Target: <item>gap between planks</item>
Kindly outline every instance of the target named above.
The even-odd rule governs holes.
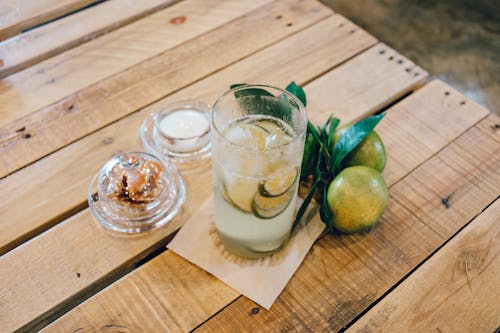
[[[443,293],[448,296],[442,296],[441,304],[447,303],[453,308],[458,306],[457,302],[449,299],[456,295],[448,294],[449,288],[454,287],[458,288],[457,293],[465,289],[473,293],[472,286],[472,278],[470,274],[467,259],[469,255],[473,257],[471,271],[480,276],[498,254],[489,255],[491,248],[499,239],[500,235],[498,231],[486,242],[485,246],[471,246],[470,240],[481,243],[493,232],[498,228],[498,220],[500,216],[500,202],[497,198],[461,228],[448,240],[400,281],[366,309],[340,332],[366,332],[375,326],[378,330],[391,331],[439,330],[438,326],[448,326],[444,331],[456,331],[461,330],[468,326],[467,331],[477,331],[492,332],[498,327],[494,312],[483,309],[474,308],[473,301],[477,300],[478,284],[475,284],[474,295],[467,297],[468,304],[467,308],[455,309],[457,313],[465,312],[461,315],[453,314],[454,320],[449,316],[446,322],[442,313],[446,312],[450,315],[449,310],[425,312],[425,309],[436,303],[436,297]],[[495,302],[500,295],[494,296],[490,293],[500,290],[499,282],[495,283],[494,277],[490,276],[490,280],[481,282],[481,289],[487,288],[492,292],[487,292],[491,304],[483,306],[489,309],[495,309]],[[454,270],[450,263],[459,265],[459,261],[463,263],[459,269],[465,271],[457,276],[461,278],[460,282],[455,278],[445,284],[432,289],[432,297],[429,283],[441,284],[446,280],[450,280],[450,275],[455,276]],[[498,263],[496,277],[500,273]],[[489,263],[486,257],[493,257]],[[441,273],[438,277],[434,277],[437,272]],[[405,313],[404,317],[400,316],[403,310]],[[401,300],[409,300],[403,304]],[[439,322],[435,317],[441,318]],[[458,282],[462,286],[456,286]]]
[[[132,22],[173,4],[176,0],[152,0],[145,2],[138,2],[127,0],[112,0],[97,3],[66,16],[27,31],[6,40],[0,42],[0,58],[4,62],[0,67],[0,79],[47,59],[66,50],[110,32]]]
[[[9,0],[4,0],[0,9],[0,39],[1,40],[5,39],[23,31],[69,13],[74,12],[99,0],[43,0],[31,1]]]

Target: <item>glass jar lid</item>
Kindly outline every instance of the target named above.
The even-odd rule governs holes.
[[[168,104],[158,112],[147,116],[141,128],[141,138],[144,145],[148,151],[158,156],[163,156],[171,159],[176,162],[188,162],[204,158],[210,155],[210,126],[209,115],[210,109],[208,105],[204,103],[196,101],[181,101],[174,103]]]
[[[185,188],[183,180],[175,165],[171,163],[166,163],[154,156],[147,153],[137,152],[125,152],[115,156],[104,165],[93,179],[89,187],[88,194],[89,207],[97,220],[107,228],[117,231],[128,233],[140,233],[164,225],[174,217],[179,210],[185,199]]]

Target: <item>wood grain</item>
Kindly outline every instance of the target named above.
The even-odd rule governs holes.
[[[347,122],[355,120],[377,111],[395,100],[400,96],[418,88],[425,83],[428,74],[420,68],[412,64],[409,60],[398,54],[383,43],[379,43],[353,58],[307,84],[305,88],[308,101],[308,118],[315,123],[322,123],[332,114]],[[367,37],[358,27],[337,15],[327,24],[333,35],[335,31],[343,31],[354,40]],[[243,65],[236,64],[233,69],[238,71],[242,81],[249,83],[255,83],[262,82],[262,73],[256,73],[252,67],[243,68]],[[190,89],[200,91],[201,98],[216,96],[218,86],[208,85],[203,80],[194,84]],[[232,83],[230,71],[223,71],[212,75],[212,79],[224,82],[223,89]],[[344,50],[358,48],[356,44],[349,44],[339,38],[343,36],[332,35],[330,39],[324,42],[344,44]],[[387,61],[385,56],[380,55],[381,50],[398,57],[404,64]],[[290,82],[274,79],[271,73],[265,82],[279,86],[285,86]],[[181,90],[176,96],[181,99],[190,98],[191,90]],[[331,59],[336,54],[324,52],[316,61],[322,61]],[[316,41],[302,40],[301,43],[309,43],[310,52],[316,52]],[[300,57],[294,57],[296,71],[302,70]],[[260,63],[269,63],[269,58],[276,56],[262,54]],[[266,71],[273,73],[281,68],[275,68],[270,65]],[[415,70],[409,73],[404,69],[409,67]],[[414,76],[414,71],[418,72],[419,76]],[[316,65],[311,63],[307,66]]]
[[[335,331],[347,323],[381,294],[385,288],[390,287],[443,242],[446,238],[436,235],[429,225],[422,224],[438,213],[444,213],[434,225],[452,218],[456,220],[455,230],[475,215],[498,195],[499,176],[495,174],[500,158],[493,153],[498,149],[498,134],[491,128],[499,118],[488,118],[460,136],[453,143],[392,187],[390,204],[381,224],[369,234],[352,236],[328,236],[316,244],[270,312],[258,308],[253,302],[241,297],[226,309],[204,328],[225,331],[321,331],[321,327]],[[132,328],[147,327],[150,332],[162,331],[164,326],[157,330],[146,323],[146,318],[161,318],[162,313],[175,313],[177,309],[184,308],[199,313],[199,308],[204,302],[206,293],[203,280],[197,280],[201,288],[177,290],[181,299],[151,297],[154,290],[169,289],[176,281],[165,274],[141,294],[133,295],[136,308],[132,311],[122,304],[117,304],[113,296],[128,292],[128,279],[135,275],[149,276],[154,274],[152,265],[141,267],[48,326],[45,331],[50,332],[80,328],[89,331],[111,323]],[[473,158],[480,158],[472,164],[464,164],[464,173],[481,165],[481,172],[474,173],[474,178],[465,178],[455,172],[452,178],[442,177],[450,172],[450,167],[443,170],[440,162],[443,157],[450,158],[448,154],[470,159],[470,153],[463,144],[477,145],[479,141],[485,148]],[[414,214],[396,201],[393,193],[406,193],[417,184],[426,191],[427,205],[422,205]],[[441,203],[441,193],[432,193],[435,186],[443,186],[448,190],[452,189],[462,194],[447,210]],[[200,270],[186,261],[166,261],[161,264],[174,265],[183,271]],[[211,285],[213,293],[215,288],[222,294],[228,287],[220,283]],[[190,321],[179,329],[185,331],[196,327]],[[235,294],[225,294],[227,305],[234,300]],[[433,176],[422,182],[421,172],[428,172]],[[475,185],[479,183],[492,182],[484,190]],[[197,298],[198,302],[185,301],[186,295]],[[450,114],[448,121],[452,123],[457,115]],[[160,254],[157,258],[170,256],[168,251]],[[425,100],[427,96],[421,93],[418,98]],[[412,112],[420,112],[418,105]],[[470,200],[478,195],[481,200]],[[212,314],[221,308],[212,308]],[[457,109],[461,112],[468,112],[464,109]],[[398,152],[389,150],[389,154]],[[389,130],[397,131],[397,127]]]
[[[425,84],[428,73],[400,54],[383,43],[379,44],[320,78],[310,83],[307,88],[308,109],[315,111],[309,114],[310,118],[317,123],[324,123],[329,116],[333,115],[341,119],[343,123],[355,121],[386,106],[388,101],[393,101]],[[368,83],[360,85],[360,81]]]
[[[11,0],[3,0],[0,6],[0,40],[2,40],[37,25],[79,9],[97,1],[95,0],[41,0],[33,1]]]
[[[186,202],[178,215],[164,227],[150,233],[135,237],[127,237],[105,230],[93,218],[88,209],[70,218],[43,234],[20,247],[0,257],[0,267],[9,268],[0,270],[1,297],[0,310],[0,326],[7,332],[18,330],[37,330],[44,321],[78,300],[102,288],[103,284],[108,283],[149,253],[165,245],[165,238],[179,228],[184,220],[188,219],[208,194],[212,187],[200,185],[211,181],[209,169],[211,165],[205,162],[204,171],[186,178],[186,185],[188,192]]]
[[[139,269],[132,272],[119,282],[122,288],[108,288],[94,297],[93,302],[107,304],[110,299],[114,299],[112,307],[106,306],[106,313],[100,306],[78,308],[74,309],[74,315],[80,317],[77,324],[68,320],[60,322],[56,325],[41,331],[58,332],[66,332],[91,333],[113,328],[126,332],[186,332],[211,316],[219,309],[238,297],[238,293],[196,266],[191,264],[171,251],[167,251],[161,256],[154,258]],[[170,300],[168,306],[163,305],[166,299]],[[186,293],[185,290],[192,290],[192,293]],[[149,295],[146,300],[143,295]],[[146,317],[141,314],[150,314]]]
[[[445,242],[499,196],[500,178],[498,171],[500,164],[500,132],[491,127],[498,123],[500,119],[493,115],[481,121],[404,178],[391,187],[389,204],[378,226],[369,233],[360,235],[330,235],[321,239],[314,247],[269,312],[259,308],[256,304],[244,297],[239,298],[200,327],[199,332],[233,332],[242,330],[264,332],[289,331],[303,332],[338,331],[347,325]],[[443,197],[454,192],[452,200],[447,207],[442,202]],[[412,202],[417,197],[422,199],[414,206],[408,207],[405,202]],[[442,320],[452,321],[457,319],[453,316]],[[482,147],[474,151],[470,147]],[[440,124],[435,123],[435,128],[439,128]],[[450,115],[450,122],[455,117]],[[397,154],[396,150],[388,153]]]
[[[146,254],[163,245],[162,240],[180,227],[182,223],[194,213],[211,190],[210,164],[205,161],[200,161],[204,168],[184,172],[189,195],[184,211],[165,227],[143,237],[131,239],[118,237],[101,229],[93,219],[88,209],[76,215],[21,246],[0,257],[0,266],[6,267],[19,265],[34,260],[20,273],[14,267],[4,274],[0,272],[0,284],[7,286],[1,297],[5,302],[0,303],[0,313],[16,313],[22,309],[22,315],[1,317],[0,325],[11,329],[22,328],[35,328],[47,318],[54,316],[65,306],[94,290],[101,288],[103,280],[109,280],[117,276],[117,272],[136,262]],[[337,20],[344,18],[337,17],[321,22],[255,55],[255,59],[248,58],[248,66],[254,70],[263,58],[274,61],[275,66],[282,63],[278,55],[287,52],[294,55],[282,70],[272,73],[268,71],[269,63],[261,69],[267,76],[287,83],[291,74],[297,75],[298,82],[308,81],[327,70],[331,67],[374,43],[374,38],[365,33],[365,38],[339,37],[351,35],[341,30],[335,34],[330,27],[337,30]],[[343,43],[324,43],[322,47],[316,46],[315,52],[310,53],[310,44],[306,42],[320,35],[326,41],[332,38]],[[116,124],[117,137],[130,137],[126,127]],[[7,275],[15,273],[22,274],[17,281],[23,281],[22,286],[8,287],[15,282]],[[296,62],[307,61],[316,64],[295,72]],[[68,171],[60,172],[76,179],[80,177],[79,173],[67,168]],[[109,158],[111,154],[100,156],[102,160],[93,166],[94,170]],[[40,284],[45,286],[34,294],[30,294],[29,290]],[[238,77],[238,71],[233,71],[231,83]],[[74,281],[75,272],[79,272],[81,276]],[[106,145],[100,141],[96,141],[96,145]],[[50,280],[45,279],[50,271]],[[137,137],[129,141],[136,143]],[[221,82],[226,88],[229,83]],[[97,255],[100,260],[92,260]],[[44,257],[43,253],[52,253]],[[137,132],[138,126],[132,129]],[[89,152],[93,150],[89,145]],[[63,193],[59,197],[66,197]]]
[[[388,167],[383,174],[387,182],[391,183],[400,179],[419,164],[422,160],[421,154],[428,156],[443,148],[446,144],[454,139],[467,128],[489,114],[488,110],[468,99],[453,88],[439,80],[434,80],[417,92],[411,98],[407,98],[393,107],[401,112],[389,113],[377,128],[377,133],[388,133],[382,135],[387,151],[397,151],[397,154],[388,154],[387,161]],[[392,132],[388,129],[401,126],[402,132]],[[406,112],[406,110],[419,110],[419,112]],[[454,118],[449,118],[451,113]]]
[[[374,38],[365,33],[355,37],[347,32],[353,25],[340,16],[333,16],[304,31],[292,36],[174,94],[132,116],[128,117],[81,140],[4,179],[0,188],[0,225],[4,231],[0,235],[0,253],[7,251],[16,245],[63,219],[86,204],[86,188],[98,168],[117,151],[141,149],[138,132],[144,118],[148,113],[156,111],[169,102],[187,99],[213,101],[234,82],[239,80],[264,82],[284,87],[292,78],[300,83],[307,82],[376,42]],[[389,101],[394,91],[387,90],[380,93],[377,103],[384,97]],[[401,80],[401,89],[407,89],[413,84],[412,80]],[[321,35],[326,43],[317,45],[312,37]],[[287,62],[283,64],[280,54],[291,54]],[[338,22],[345,22],[345,29],[338,29]],[[27,204],[23,208],[15,204],[20,200]],[[359,80],[366,86],[373,85],[373,82]],[[311,66],[300,66],[304,60],[310,62]],[[361,100],[361,105],[369,102]],[[136,133],[132,135],[124,135],[124,133]]]
[[[160,99],[167,95],[192,83],[246,56],[314,23],[331,15],[331,11],[316,1],[295,1],[279,2],[264,6],[225,25],[167,51],[149,60],[76,93],[53,105],[0,129],[2,156],[0,163],[0,176],[5,175],[54,151],[96,130]],[[238,47],[223,47],[223,45],[238,45]],[[103,37],[116,33],[120,29]],[[201,29],[208,29],[205,24]],[[199,61],[202,54],[203,61]],[[216,9],[205,8],[211,11]],[[344,52],[349,53],[349,48]]]
[[[400,285],[345,332],[348,332],[486,332],[493,332],[498,328],[500,315],[497,302],[500,298],[500,230],[500,200],[496,200],[489,208],[476,218],[463,230],[419,268]]]
[[[76,99],[73,95],[85,88],[177,46],[250,12],[271,1],[263,0],[237,2],[226,0],[186,0],[106,34],[23,70],[0,81],[0,127],[33,113],[64,99]],[[178,17],[186,17],[184,22],[172,20]],[[0,138],[7,132],[2,128]],[[112,93],[109,86],[104,93]]]
[[[0,42],[0,59],[4,60],[4,64],[0,69],[0,79],[55,55],[124,25],[172,4],[175,0],[150,0],[145,2],[128,0],[110,0],[59,19]]]

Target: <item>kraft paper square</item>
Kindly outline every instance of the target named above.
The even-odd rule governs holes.
[[[301,222],[295,230],[286,246],[278,252],[268,257],[257,259],[245,259],[234,255],[228,252],[221,243],[217,236],[214,221],[214,206],[213,197],[209,197],[196,214],[188,220],[168,246],[168,248],[216,277],[226,284],[266,309],[269,309],[282,291],[305,257],[310,248],[325,228],[321,221],[316,208],[310,205]]]

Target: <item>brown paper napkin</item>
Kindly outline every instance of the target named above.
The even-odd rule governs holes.
[[[217,236],[214,223],[214,210],[213,197],[209,197],[199,211],[189,220],[185,224],[168,246],[168,248],[216,277],[234,289],[263,307],[269,309],[286,285],[302,261],[314,242],[324,229],[324,225],[316,212],[317,208],[308,208],[302,222],[297,228],[286,246],[276,254],[265,258],[257,259],[246,259],[235,256],[228,252],[220,242]]]

